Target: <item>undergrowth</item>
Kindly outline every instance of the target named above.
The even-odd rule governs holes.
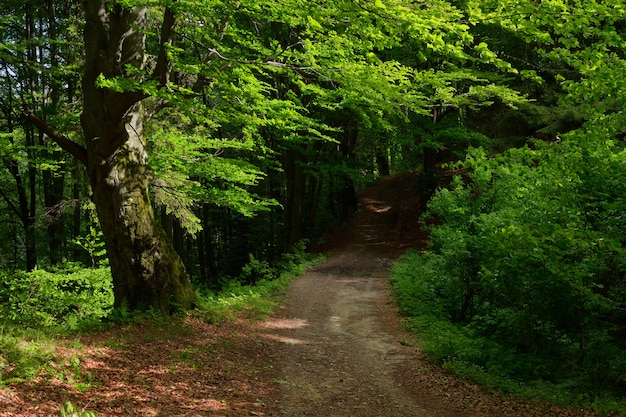
[[[79,408],[70,402],[65,402],[61,408],[58,413],[60,417],[97,417],[98,414],[94,412]]]
[[[212,323],[217,323],[234,319],[237,316],[243,314],[250,318],[263,318],[276,308],[279,302],[278,296],[284,292],[288,284],[295,278],[303,274],[308,268],[321,261],[321,257],[305,253],[303,244],[298,246],[293,253],[285,254],[282,260],[275,268],[271,268],[267,263],[251,258],[249,264],[243,269],[241,277],[228,281],[224,287],[218,293],[201,287],[196,290],[200,301],[195,313]],[[251,276],[258,276],[254,284],[244,284]]]
[[[0,309],[3,319],[2,325],[10,324],[33,329],[54,329],[58,331],[73,331],[92,327],[112,312],[113,296],[110,271],[108,267],[94,268],[84,268],[74,265],[68,265],[63,268],[50,271],[40,270],[29,272],[10,272],[0,271]]]
[[[442,282],[442,274],[430,254],[421,254],[411,250],[401,258],[391,272],[392,287],[396,301],[404,314],[408,317],[407,327],[419,337],[421,350],[444,369],[461,377],[477,383],[489,390],[496,390],[523,398],[560,405],[592,408],[604,416],[617,416],[626,415],[626,403],[623,397],[615,394],[609,386],[586,384],[584,380],[587,376],[582,368],[569,372],[557,373],[559,359],[539,356],[521,351],[499,342],[496,338],[487,336],[480,332],[480,327],[452,321],[436,282]]]
[[[109,268],[86,269],[73,266],[61,270],[9,273],[0,270],[0,389],[31,380],[39,376],[47,380],[55,379],[67,383],[76,391],[85,392],[99,385],[92,375],[82,371],[80,353],[82,345],[74,337],[78,333],[98,331],[111,326],[139,323],[150,324],[154,329],[143,336],[161,338],[176,337],[177,332],[185,331],[179,326],[163,326],[169,323],[183,323],[182,316],[166,317],[153,310],[133,312],[124,305],[114,310]],[[244,270],[241,277],[228,281],[220,292],[212,292],[201,288],[197,289],[199,301],[196,310],[180,314],[193,314],[212,323],[221,323],[241,316],[262,319],[278,305],[280,296],[285,290],[289,282],[300,275],[313,264],[321,259],[307,254],[301,249],[286,255],[276,268],[271,268],[265,263],[251,258],[251,262]],[[97,414],[78,408],[69,402],[60,406],[59,415],[78,417],[94,416]],[[74,348],[77,354],[69,358],[60,355],[60,348]],[[241,284],[252,275],[260,277],[254,285]],[[162,331],[163,327],[171,328],[170,333]]]
[[[413,319],[411,325],[424,338],[424,349],[444,367],[486,385],[536,399],[547,399],[557,403],[592,407],[605,414],[626,415],[626,303],[625,292],[626,252],[623,232],[626,227],[626,153],[622,144],[573,132],[556,143],[535,142],[532,147],[512,149],[491,158],[482,148],[470,149],[467,158],[453,167],[465,171],[432,196],[422,219],[428,226],[430,241],[426,253],[408,252],[392,273],[392,282],[400,307]]]

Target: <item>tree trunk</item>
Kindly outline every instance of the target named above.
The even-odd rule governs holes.
[[[145,165],[145,153],[139,137],[133,133],[134,139],[130,139],[111,157],[89,165],[89,171],[94,200],[104,237],[111,267],[116,307],[126,302],[131,309],[144,309],[150,307],[162,312],[169,313],[176,307],[188,308],[194,300],[194,293],[181,260],[166,237],[161,224],[155,215],[148,193],[148,171]]]
[[[7,204],[10,209],[19,217],[24,233],[24,249],[26,260],[26,270],[31,271],[37,267],[37,261],[35,219],[35,202],[33,194],[32,196],[34,186],[28,185],[31,192],[30,199],[27,191],[27,184],[25,184],[24,177],[18,162],[14,160],[6,160],[5,163],[8,170],[15,182],[15,188],[14,192],[18,198],[16,202],[4,191],[0,190],[0,194]],[[11,116],[7,113],[8,129],[8,133],[13,133],[13,128]],[[28,164],[28,177],[31,178],[34,170],[31,164]],[[26,139],[28,143],[29,130],[25,128]],[[9,140],[13,145],[13,138],[9,136]]]
[[[285,207],[285,232],[283,246],[283,251],[289,251],[293,246],[297,242],[303,238],[303,220],[302,216],[304,200],[305,177],[302,165],[303,156],[302,152],[296,149],[289,149],[284,152],[283,159],[283,167],[285,175],[286,186]]]
[[[204,202],[201,213],[202,223],[204,225],[203,230],[198,233],[198,253],[201,271],[201,281],[211,286],[217,286],[217,280],[219,273],[219,268],[216,259],[215,248],[213,242],[214,227],[213,228],[209,204],[205,203]]]
[[[42,172],[45,205],[48,212],[47,221],[47,233],[49,253],[49,261],[51,265],[57,265],[63,261],[63,237],[64,225],[62,219],[62,210],[59,206],[62,200],[64,189],[65,178],[60,175],[55,177],[55,175],[49,171]]]
[[[420,179],[421,185],[420,200],[425,204],[434,194],[437,187],[436,166],[439,156],[438,150],[432,145],[423,147],[423,168]],[[435,107],[433,110],[433,125],[437,124],[444,113],[443,109],[439,107]],[[433,126],[433,131],[435,127]]]
[[[390,166],[388,154],[385,144],[381,144],[380,147],[376,149],[376,153],[375,158],[379,173],[382,176],[386,176],[390,175]]]
[[[354,183],[350,175],[346,172],[340,177],[340,185],[338,199],[339,213],[339,220],[343,221],[349,218],[357,211],[359,202]],[[344,126],[345,130],[341,140],[340,148],[343,158],[345,158],[349,169],[356,166],[356,148],[358,140],[359,130],[358,123],[351,121]]]
[[[65,170],[63,169],[58,173],[51,170],[41,170],[43,193],[47,224],[47,236],[49,252],[49,261],[51,265],[57,265],[63,261],[63,241],[64,223],[62,217],[63,209],[60,205],[64,199],[65,183]],[[39,144],[45,156],[59,161],[63,161],[63,156],[60,152],[50,149],[47,138],[42,132],[39,132]]]
[[[421,189],[420,198],[422,202],[426,202],[432,197],[435,192],[437,187],[436,168],[436,163],[438,159],[438,154],[437,150],[431,147],[425,147],[423,150],[423,168],[420,180],[421,184]]]
[[[109,89],[97,87],[96,80],[102,74],[105,78],[122,77],[133,78],[126,71],[127,66],[143,69],[144,65],[145,35],[140,31],[146,24],[146,9],[137,7],[129,9],[101,0],[86,0],[84,4],[86,21],[85,32],[86,62],[83,82],[84,96],[84,109],[81,120],[87,146],[85,162],[96,208],[103,233],[112,272],[116,307],[126,303],[130,309],[143,309],[151,307],[160,312],[169,313],[174,309],[191,307],[196,297],[182,262],[166,235],[150,201],[149,187],[150,173],[148,168],[143,129],[145,116],[141,103],[143,95],[137,92],[115,92]]]
[[[47,220],[47,229],[49,253],[49,260],[51,265],[56,265],[64,261],[62,252],[64,240],[63,236],[64,226],[60,204],[64,199],[65,183],[65,168],[58,173],[48,170],[42,170],[41,174],[43,182],[44,203],[48,213]],[[44,101],[45,107],[54,114],[58,112],[58,106],[61,101],[63,85],[59,80],[42,76],[43,89],[49,90],[49,98]],[[50,39],[57,39],[57,26],[59,22],[56,16],[56,6],[54,0],[46,0],[47,7],[46,20]],[[50,149],[48,137],[39,131],[39,144],[45,156],[54,160],[63,161],[63,157],[59,151]],[[54,41],[49,44],[49,64],[51,68],[57,68],[59,64],[58,50],[59,46]],[[40,44],[41,51],[38,55],[41,67],[45,66],[44,58],[47,55]]]

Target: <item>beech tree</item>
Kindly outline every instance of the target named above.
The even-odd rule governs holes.
[[[61,261],[63,224],[59,221],[58,210],[64,198],[64,188],[69,179],[67,172],[71,171],[72,159],[62,154],[56,145],[45,135],[21,119],[21,105],[27,105],[43,119],[60,126],[69,134],[74,133],[70,121],[75,114],[72,108],[76,96],[77,74],[71,68],[77,64],[80,49],[73,27],[76,5],[66,2],[60,4],[52,0],[42,2],[4,1],[0,7],[0,129],[0,163],[2,179],[0,189],[0,200],[19,226],[7,228],[3,232],[13,247],[13,256],[3,256],[8,266],[24,268],[30,270],[47,263],[56,264]],[[43,222],[46,227],[46,245],[41,245],[37,238],[42,235],[38,230]],[[42,201],[47,209],[41,211]],[[43,215],[45,222],[39,221]]]
[[[427,219],[432,220],[428,252],[408,254],[393,279],[402,308],[415,318],[414,327],[434,330],[437,338],[425,343],[437,359],[464,370],[474,366],[508,378],[522,380],[529,387],[533,380],[567,386],[574,395],[623,399],[626,385],[625,312],[626,266],[624,229],[626,225],[625,150],[626,119],[624,113],[626,88],[624,47],[626,4],[623,0],[547,1],[500,0],[468,2],[472,18],[490,24],[481,30],[500,43],[505,35],[527,50],[513,52],[526,69],[525,75],[550,91],[553,107],[540,103],[552,113],[540,139],[527,146],[492,155],[481,148],[471,150],[465,161],[455,166],[463,172],[448,187],[438,190],[428,204]]]
[[[85,145],[78,144],[55,130],[25,107],[24,116],[65,150],[85,165],[109,257],[114,286],[115,302],[117,307],[126,302],[131,309],[152,307],[167,314],[174,308],[188,308],[194,303],[195,295],[181,259],[165,236],[163,228],[155,215],[149,192],[150,172],[148,168],[144,131],[147,114],[141,102],[148,96],[139,88],[116,89],[103,86],[100,81],[120,77],[130,82],[141,82],[146,66],[146,37],[148,8],[144,6],[126,7],[120,3],[101,0],[84,1],[85,25],[84,31],[85,59],[83,82],[83,108],[81,119]],[[166,87],[169,74],[167,47],[173,34],[175,19],[171,10],[166,9],[163,17],[159,50],[151,79],[158,81],[161,87]]]

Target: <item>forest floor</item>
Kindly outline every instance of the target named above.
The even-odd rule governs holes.
[[[388,287],[388,268],[406,248],[423,245],[423,236],[416,225],[420,210],[410,174],[385,178],[362,194],[360,210],[355,217],[332,234],[325,249],[330,254],[326,260],[293,282],[280,309],[267,320],[241,318],[234,322],[212,325],[192,316],[183,321],[166,324],[132,324],[97,333],[68,339],[56,353],[61,362],[31,382],[13,384],[0,391],[0,417],[57,415],[62,404],[68,400],[80,409],[97,412],[100,417],[119,416],[227,416],[324,417],[531,416],[593,416],[592,412],[575,408],[560,408],[515,398],[496,392],[491,392],[447,373],[432,364],[420,351],[418,341],[401,327],[401,318],[390,299]]]

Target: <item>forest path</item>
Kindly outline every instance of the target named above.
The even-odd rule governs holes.
[[[330,236],[328,248],[333,252],[324,263],[312,269],[292,284],[279,314],[261,325],[271,337],[284,343],[274,356],[280,387],[272,415],[281,416],[431,416],[436,414],[425,410],[397,378],[396,369],[414,368],[419,352],[401,341],[406,335],[398,330],[397,314],[390,303],[387,285],[389,267],[405,247],[417,244],[417,216],[406,216],[406,212],[419,213],[418,201],[413,196],[414,177],[407,175],[385,178],[361,197],[361,208],[354,218]],[[409,209],[400,217],[400,204]],[[412,228],[403,223],[403,219],[416,223]]]
[[[399,316],[390,297],[388,286],[388,267],[409,247],[424,246],[424,234],[419,231],[418,220],[421,209],[417,195],[415,176],[407,173],[383,179],[362,194],[360,211],[331,236],[326,248],[331,254],[325,261],[292,283],[281,309],[273,318],[258,325],[260,336],[273,341],[270,352],[256,353],[272,364],[274,388],[271,401],[266,401],[265,415],[280,417],[352,417],[559,416],[590,415],[588,411],[551,407],[546,405],[521,401],[496,393],[486,393],[484,389],[455,377],[434,366],[416,346],[412,335],[401,329]]]

